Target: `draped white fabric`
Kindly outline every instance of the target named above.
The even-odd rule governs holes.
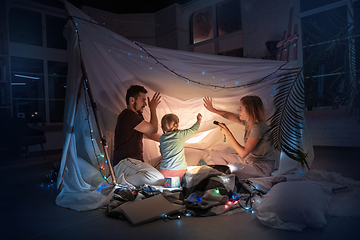
[[[64,29],[64,34],[68,42],[68,77],[63,130],[63,152],[58,180],[59,195],[55,201],[58,205],[80,211],[95,209],[109,202],[107,197],[96,190],[103,179],[98,168],[99,154],[103,154],[99,134],[90,105],[89,95],[84,93],[82,82],[81,57],[83,60],[91,92],[98,108],[97,114],[108,145],[108,154],[112,154],[113,136],[118,114],[125,108],[125,94],[129,86],[133,84],[143,85],[148,91],[150,97],[156,92],[160,92],[162,99],[157,111],[159,121],[166,113],[173,113],[179,116],[181,129],[190,127],[196,120],[197,113],[202,113],[203,119],[199,132],[185,146],[209,151],[214,148],[219,149],[230,147],[228,142],[224,143],[218,128],[212,122],[216,120],[230,124],[230,122],[204,109],[202,98],[206,96],[212,97],[215,107],[233,112],[238,108],[240,98],[245,95],[259,95],[264,102],[268,118],[274,112],[273,97],[276,92],[277,75],[271,75],[283,65],[287,68],[296,67],[296,62],[288,62],[229,57],[165,49],[143,44],[138,45],[98,24],[94,20],[66,1],[65,5],[70,17]],[[282,157],[277,174],[306,172],[298,162]],[[149,140],[144,140],[144,161],[160,156],[158,144]],[[302,145],[309,156],[308,161],[310,166],[313,156],[311,140],[304,121]],[[241,127],[229,125],[236,130],[236,138],[242,143],[243,131]],[[149,108],[144,111],[144,118],[149,120]],[[188,83],[183,77],[192,80]],[[205,86],[212,83],[213,87]],[[233,88],[220,88],[224,86]],[[249,86],[236,88],[243,85]]]

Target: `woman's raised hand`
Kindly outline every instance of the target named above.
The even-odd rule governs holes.
[[[208,97],[204,97],[203,99],[204,103],[204,107],[209,111],[212,112],[216,112],[216,110],[213,106],[212,102],[212,98]]]

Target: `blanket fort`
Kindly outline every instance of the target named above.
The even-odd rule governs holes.
[[[100,194],[98,190],[99,185],[110,173],[106,163],[107,159],[101,142],[106,141],[109,158],[111,158],[115,125],[118,114],[126,107],[125,98],[126,91],[131,84],[143,85],[148,91],[148,97],[157,92],[161,93],[162,100],[157,109],[158,119],[169,112],[179,115],[181,129],[190,127],[195,120],[197,113],[203,114],[203,121],[197,134],[186,142],[186,147],[205,150],[218,149],[229,149],[229,143],[224,142],[218,128],[213,124],[214,120],[225,122],[231,128],[231,123],[204,109],[202,98],[206,96],[212,97],[214,105],[227,111],[236,112],[241,97],[245,95],[257,95],[262,98],[268,118],[274,113],[273,98],[276,92],[277,71],[282,68],[296,67],[296,62],[287,62],[230,57],[165,49],[133,42],[107,29],[66,1],[65,6],[69,17],[63,33],[68,43],[68,74],[63,127],[63,151],[57,186],[59,191],[56,201],[57,205],[81,211],[99,208],[108,202],[108,196]],[[283,173],[298,172],[306,172],[299,163],[282,156],[279,168]],[[144,139],[144,160],[148,161],[160,156],[158,143]],[[302,147],[309,157],[308,164],[312,163],[312,143],[304,121]],[[239,127],[237,138],[240,143],[243,136],[243,129]],[[144,109],[144,119],[149,120],[149,109]],[[96,103],[96,112],[93,112],[91,97]],[[101,126],[100,134],[94,114]],[[87,90],[87,86],[91,86],[91,95]],[[89,85],[84,84],[85,80]]]

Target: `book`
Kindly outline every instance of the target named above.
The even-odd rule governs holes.
[[[171,214],[181,211],[185,206],[173,204],[174,203],[169,202],[163,195],[159,194],[139,201],[130,202],[126,204],[121,205],[121,210],[126,217],[134,226],[158,219],[162,217],[166,214],[170,215]]]

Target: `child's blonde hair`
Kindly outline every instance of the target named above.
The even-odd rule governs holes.
[[[169,132],[170,132],[174,131],[178,129],[179,117],[174,114],[167,114],[163,116],[161,122],[161,126],[164,133]]]

